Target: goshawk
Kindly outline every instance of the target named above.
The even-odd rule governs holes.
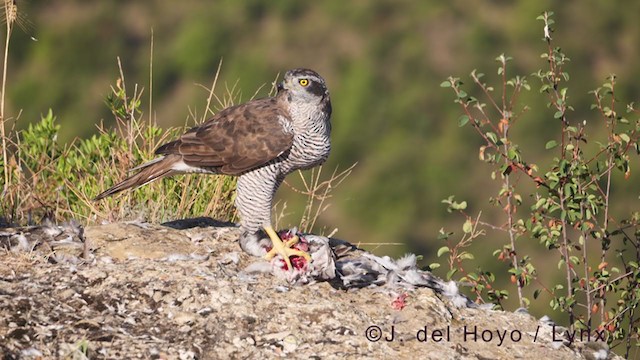
[[[330,118],[332,110],[328,89],[323,78],[313,70],[300,68],[287,71],[275,97],[259,99],[224,109],[199,126],[192,128],[176,140],[160,146],[155,153],[160,157],[135,168],[140,171],[97,196],[95,201],[126,189],[143,185],[162,177],[182,173],[226,174],[239,176],[235,204],[240,214],[242,234],[239,242],[244,251],[257,256],[264,255],[269,260],[279,254],[284,260],[288,269],[292,269],[289,256],[301,256],[310,261],[310,257],[306,252],[291,248],[297,241],[297,237],[284,243],[272,227],[271,212],[274,195],[286,176],[295,170],[311,168],[325,162],[330,152]],[[268,252],[260,243],[264,236],[263,231],[268,235],[273,245]]]

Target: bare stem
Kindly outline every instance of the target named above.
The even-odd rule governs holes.
[[[633,334],[633,331],[634,323],[635,311],[635,307],[633,307],[630,311],[628,327],[627,332],[628,336],[626,336],[626,347],[625,358],[629,359],[629,355],[632,345],[631,340],[632,336],[629,335]]]
[[[588,248],[587,243],[589,234],[586,230],[582,230],[582,235],[584,243],[582,245],[583,254],[582,259],[584,267],[585,290],[587,305],[587,327],[590,328],[591,326],[592,296],[590,294],[590,288],[591,286],[590,281],[588,261]],[[583,213],[583,218],[586,218],[585,213],[584,203],[580,203],[582,215]]]
[[[572,276],[571,272],[572,268],[571,263],[569,257],[569,240],[567,230],[567,221],[564,219],[561,220],[562,228],[562,239],[563,241],[561,249],[562,257],[564,258],[565,264],[567,287],[567,300],[570,300],[573,296],[573,289]],[[574,321],[573,306],[572,304],[568,309],[569,317],[569,323],[572,327]],[[560,190],[560,204],[562,213],[565,213],[565,200],[564,196]]]
[[[209,114],[214,115],[214,113],[211,109],[211,105],[212,99],[214,96],[214,90],[216,86],[220,73],[223,60],[221,59],[218,65],[218,67],[212,84],[210,89],[209,90],[209,95],[207,99],[207,102],[205,110],[202,118],[202,122],[204,122],[209,116]]]
[[[150,51],[149,70],[149,109],[148,107],[149,126],[153,125],[153,117],[152,113],[153,105],[153,67],[154,45],[154,32],[152,27],[151,29]]]
[[[509,175],[505,175],[504,185],[508,189],[507,202],[508,235],[510,240],[512,265],[514,269],[517,273],[519,268],[515,244],[515,233],[513,227],[513,222],[512,199],[513,195],[511,187]],[[523,298],[522,291],[522,284],[519,278],[516,282],[520,307],[525,307],[526,305]],[[509,161],[505,160],[507,163]],[[506,129],[505,132],[506,135]]]
[[[607,168],[604,173],[599,176],[606,174],[606,188],[603,194],[601,189],[600,191],[605,201],[604,208],[604,216],[602,228],[604,234],[607,231],[609,222],[609,205],[611,185],[611,179],[614,162],[613,163],[614,154],[610,150],[607,159]],[[614,133],[615,121],[605,113],[600,93],[596,91],[595,96],[598,108],[604,120],[607,129],[608,143],[612,144],[614,141],[613,137]],[[611,102],[610,109],[615,115],[615,81],[613,76],[610,80],[611,88],[610,87]],[[602,322],[605,318],[604,304],[605,306],[604,299],[600,299],[600,316]],[[606,252],[605,248],[603,245],[601,255],[601,262],[605,262]],[[605,151],[609,151],[609,147],[606,147],[599,153],[596,156]]]
[[[515,233],[513,227],[514,222],[513,215],[513,189],[510,180],[510,174],[504,174],[504,185],[507,191],[507,209],[508,231],[511,249],[511,254],[512,265],[517,274],[519,269],[518,259],[515,242]],[[512,108],[511,107],[507,108],[507,97],[506,58],[503,54],[500,58],[502,66],[502,111],[501,109],[503,137],[506,140],[503,146],[505,154],[508,154],[511,146],[508,138],[511,121],[510,116]],[[523,298],[522,291],[522,283],[518,275],[516,283],[520,307],[525,307],[526,305]],[[505,165],[509,166],[511,162],[508,157],[505,157]]]
[[[2,193],[4,198],[7,195],[10,178],[10,174],[11,172],[8,167],[7,144],[7,138],[5,130],[5,125],[6,121],[5,112],[6,82],[7,76],[8,62],[9,46],[13,22],[13,19],[9,19],[9,10],[5,8],[6,24],[6,30],[7,28],[5,43],[3,66],[2,86],[0,100],[0,129],[1,131],[0,136],[2,139],[2,156],[4,168],[4,184]]]

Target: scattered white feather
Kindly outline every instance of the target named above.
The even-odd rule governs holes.
[[[539,319],[539,323],[549,326],[557,325],[556,324],[548,315],[544,315],[543,317]]]
[[[259,262],[254,262],[248,265],[244,270],[244,272],[248,274],[265,273],[272,273],[273,269],[271,263],[264,261],[257,261]]]
[[[186,254],[174,253],[176,254],[171,254],[161,259],[163,261],[171,262],[184,261],[204,261],[208,259],[210,255],[204,254],[205,255],[193,254]]]
[[[240,259],[240,254],[237,252],[229,252],[231,253],[226,253],[220,261],[220,263],[225,265],[229,264],[233,264],[236,265],[239,263]]]
[[[16,240],[17,244],[12,247],[11,246],[11,251],[14,252],[26,251],[30,251],[31,247],[29,243],[29,242],[24,234],[20,233],[21,234],[14,235],[11,240]]]
[[[35,358],[41,358],[44,356],[43,353],[38,350],[34,348],[28,348],[20,351],[20,354],[22,358],[30,358],[28,357]]]
[[[605,360],[608,358],[609,352],[607,349],[601,349],[593,353],[593,356],[595,360]]]

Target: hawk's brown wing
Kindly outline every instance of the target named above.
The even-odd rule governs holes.
[[[276,158],[284,152],[291,148],[293,140],[293,132],[285,127],[282,120],[289,118],[289,114],[278,102],[278,97],[255,100],[247,103],[222,110],[211,119],[201,125],[190,130],[175,141],[165,144],[156,150],[156,154],[168,155],[172,154],[181,155],[185,164],[195,167],[208,169],[215,168],[222,173],[232,175],[238,175],[262,165]]]

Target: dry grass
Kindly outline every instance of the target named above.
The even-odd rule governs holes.
[[[141,119],[142,115],[138,109],[141,103],[143,91],[136,84],[130,97],[128,94],[121,64],[119,63],[120,77],[112,91],[112,111],[117,121],[117,135],[126,140],[125,151],[113,153],[101,153],[97,163],[107,165],[103,167],[106,171],[97,171],[99,189],[95,190],[91,187],[78,187],[66,180],[66,185],[80,198],[84,206],[91,209],[91,221],[107,220],[113,222],[134,217],[153,222],[160,222],[176,218],[184,218],[198,216],[207,216],[226,221],[234,221],[237,217],[233,205],[235,178],[224,176],[183,175],[160,180],[140,188],[96,203],[90,200],[97,194],[129,174],[131,168],[154,158],[155,149],[184,132],[183,128],[160,130],[151,118],[146,122]],[[211,104],[220,70],[219,66],[212,85],[208,90],[207,111],[212,113]],[[228,92],[220,99],[220,106],[231,106],[234,102],[233,94]],[[108,137],[110,132],[101,126],[100,131],[102,135]],[[194,115],[193,124],[198,121]]]
[[[284,185],[293,191],[306,197],[304,209],[297,225],[300,231],[305,232],[310,232],[315,229],[318,220],[322,213],[326,212],[332,204],[328,201],[332,196],[331,192],[345,180],[351,173],[357,163],[355,163],[346,169],[341,171],[336,167],[328,178],[322,176],[324,167],[320,166],[307,171],[297,171],[301,184],[301,188],[296,187],[289,182],[285,180]],[[289,216],[286,201],[275,205],[274,208],[274,221],[277,228],[282,226],[285,217]],[[319,230],[322,234],[331,237],[339,230],[335,228],[328,232],[324,229]]]

